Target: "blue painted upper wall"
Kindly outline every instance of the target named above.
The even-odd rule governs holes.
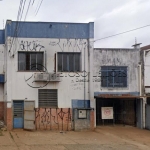
[[[8,20],[6,23],[5,32],[5,37],[9,36],[14,37],[16,37],[15,33],[14,35],[16,29],[17,29],[18,33],[17,37],[32,38],[74,38],[83,39],[94,38],[94,24],[93,22],[87,23],[65,23],[47,22],[21,22],[17,23],[16,21],[12,21]],[[18,30],[16,27],[18,26]]]
[[[0,30],[0,44],[5,44],[4,34],[4,30]]]

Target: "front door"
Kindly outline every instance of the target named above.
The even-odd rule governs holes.
[[[24,118],[24,103],[25,102],[21,101],[17,100],[19,101],[13,101],[13,128],[23,128]]]
[[[35,102],[33,101],[24,101],[24,129],[33,130],[35,129],[35,109],[34,111],[35,106]]]

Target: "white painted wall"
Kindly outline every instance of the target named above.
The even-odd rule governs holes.
[[[5,99],[7,99],[7,101],[18,100],[23,100],[26,98],[29,100],[35,100],[35,104],[37,108],[38,106],[38,89],[40,88],[36,88],[36,87],[44,85],[45,83],[38,82],[36,83],[31,83],[33,82],[33,78],[29,79],[31,80],[25,81],[30,77],[31,77],[34,72],[18,72],[18,51],[28,51],[32,51],[34,44],[40,45],[36,47],[36,51],[42,51],[47,54],[46,55],[46,67],[49,73],[50,72],[54,72],[54,57],[55,53],[60,52],[81,52],[81,70],[85,70],[86,70],[87,73],[89,69],[88,60],[88,43],[87,39],[79,40],[81,39],[69,39],[71,40],[63,39],[41,39],[23,38],[19,38],[16,43],[14,43],[10,52],[9,53],[10,45],[9,43],[7,46],[7,68],[6,66],[7,74],[7,81],[5,87],[6,88],[5,93]],[[58,89],[58,107],[61,108],[71,108],[71,100],[74,99],[78,99],[83,100],[84,98],[84,82],[75,82],[80,79],[83,80],[84,78],[85,77],[81,77],[82,72],[79,72],[80,76],[77,74],[76,73],[74,77],[69,77],[68,73],[63,73],[64,77],[61,78],[62,82],[54,82],[56,83],[51,82],[45,87],[42,89]],[[85,82],[85,99],[89,99],[89,89],[88,87],[89,83]],[[84,51],[85,53],[85,69],[84,68]],[[11,107],[11,103],[8,103],[7,107]],[[24,43],[24,49],[22,50],[23,46],[22,47],[21,43]],[[29,84],[35,88],[30,87],[28,84]],[[86,79],[88,82],[88,77],[87,75]],[[11,56],[14,54],[14,57]]]
[[[4,45],[2,44],[0,44],[0,74],[4,74]]]
[[[144,80],[145,78],[144,83],[145,81],[145,86],[150,86],[150,80],[149,76],[150,70],[150,51],[146,53],[148,54],[145,55],[145,74],[144,72],[145,77]]]
[[[140,57],[139,52],[139,50],[129,49],[122,49],[124,50],[118,49],[95,49],[94,52],[94,60],[93,75],[98,77],[95,77],[99,82],[94,82],[94,92],[139,92],[138,79],[138,65]],[[101,70],[101,66],[127,66],[128,71],[128,79],[127,77],[128,83],[126,84],[128,84],[127,88],[107,88],[101,87],[101,80],[99,76],[98,78],[99,72]]]
[[[150,86],[150,76],[149,78],[150,70],[150,50],[146,50],[145,52],[144,50],[144,86]],[[145,88],[145,92],[146,94],[150,93],[150,88]]]
[[[4,74],[4,45],[2,44],[0,44],[0,74]],[[0,101],[4,101],[4,84],[2,83],[0,83]]]

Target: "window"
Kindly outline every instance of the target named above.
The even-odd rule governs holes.
[[[102,66],[101,69],[101,86],[104,87],[127,87],[127,67],[125,66]]]
[[[73,72],[80,71],[80,53],[66,52],[67,53],[63,52],[59,52],[58,55],[58,71],[63,72]]]
[[[44,69],[43,66],[43,52],[19,52],[18,55],[18,70],[21,71],[27,71],[31,70],[36,71],[36,70],[40,71]]]
[[[46,107],[57,108],[58,104],[57,106],[57,89],[39,89],[38,92],[39,106],[40,107]]]

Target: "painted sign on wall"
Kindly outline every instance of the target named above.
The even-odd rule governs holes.
[[[103,119],[113,119],[113,107],[101,107],[102,120]]]

